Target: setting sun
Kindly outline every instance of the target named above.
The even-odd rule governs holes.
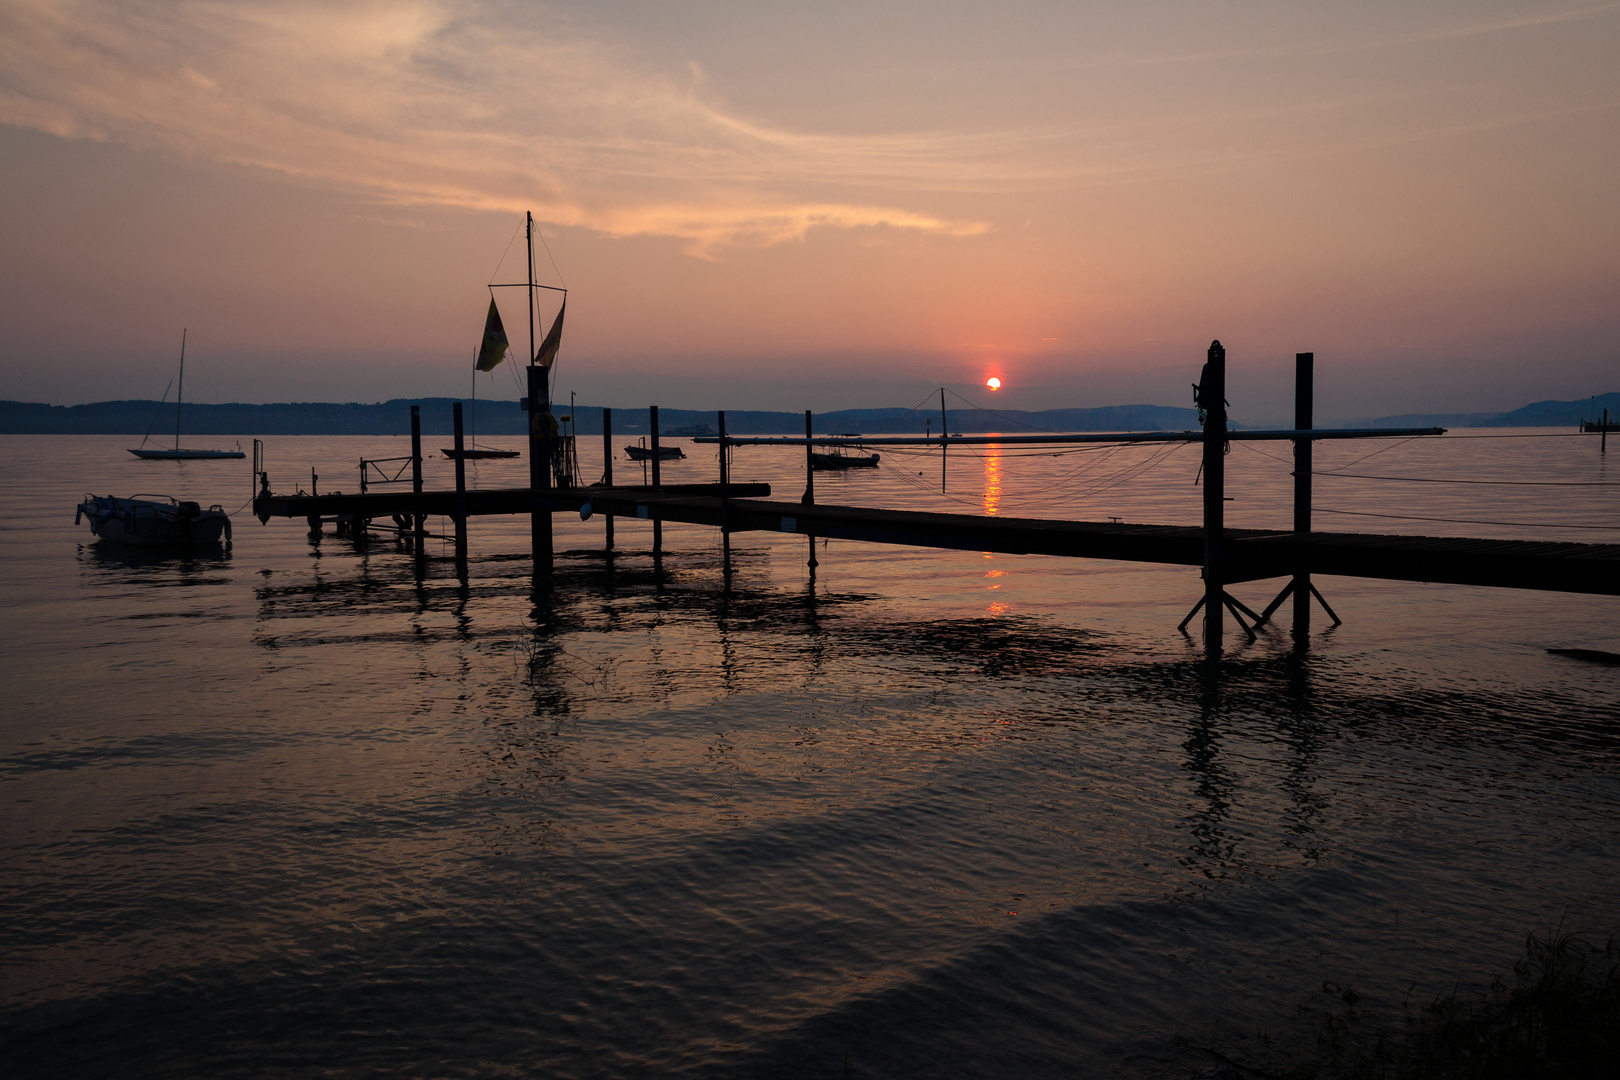
[[[999,390],[1001,386],[1001,380],[997,377],[990,377],[985,384],[991,391]]]

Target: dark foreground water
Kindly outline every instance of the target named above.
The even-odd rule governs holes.
[[[1547,655],[1548,646],[1620,650],[1620,607],[1613,599],[1321,578],[1345,625],[1318,631],[1304,654],[1277,632],[1211,666],[1175,625],[1200,592],[1196,570],[830,544],[810,582],[802,537],[740,534],[728,590],[713,531],[670,526],[659,573],[644,522],[619,521],[620,555],[601,557],[601,522],[559,522],[560,568],[552,591],[533,590],[521,520],[476,521],[464,579],[441,543],[419,559],[387,539],[307,541],[302,523],[238,518],[230,557],[164,558],[108,549],[71,521],[79,493],[171,492],[236,509],[250,492],[244,463],[141,463],[123,453],[124,438],[0,438],[4,715],[0,735],[0,1052],[8,1076],[1191,1077],[1225,1056],[1266,1066],[1310,1055],[1327,985],[1355,988],[1370,1019],[1509,970],[1531,929],[1620,930],[1620,670]],[[883,471],[817,481],[822,501],[1194,522],[1193,452],[1061,456],[963,452],[939,495],[938,459],[887,454]],[[1612,488],[1433,485],[1343,478],[1318,483],[1320,506],[1403,518],[1318,517],[1320,528],[1615,540],[1620,510]],[[1321,445],[1322,467],[1364,475],[1609,482],[1594,439]],[[396,440],[305,438],[270,443],[275,486],[350,487],[358,457],[403,452]],[[1285,524],[1287,465],[1235,448],[1232,525]],[[790,452],[738,451],[738,479],[771,479],[791,499],[803,485]],[[670,480],[710,479],[711,453],[692,447]],[[480,484],[513,483],[522,464],[482,468]],[[1272,584],[1239,588],[1256,605]]]

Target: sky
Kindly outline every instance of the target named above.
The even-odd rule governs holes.
[[[536,215],[537,280],[570,290],[556,390],[617,407],[828,409],[915,404],[943,384],[995,408],[1185,405],[1210,339],[1226,344],[1234,417],[1288,416],[1294,352],[1315,351],[1319,417],[1492,410],[1620,388],[1620,2],[1015,2],[402,2],[0,0],[0,398],[61,403],[159,396],[187,331],[188,401],[375,400],[468,393],[491,284],[524,280],[523,213]],[[524,291],[496,289],[518,355],[526,349]],[[479,396],[518,397],[511,363],[479,379]],[[559,294],[541,294],[546,328]]]

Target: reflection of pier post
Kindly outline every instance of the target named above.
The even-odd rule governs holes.
[[[467,554],[467,503],[465,469],[465,453],[462,403],[456,400],[453,404],[453,431],[455,458],[455,477],[456,493],[453,518],[455,530],[455,556],[458,561],[465,561]]]
[[[603,483],[606,488],[613,488],[613,457],[611,427],[611,408],[603,407],[602,412],[604,459]],[[614,515],[604,514],[605,534],[605,551],[608,558],[612,557],[614,545]]]
[[[1204,615],[1206,652],[1219,655],[1222,645],[1225,572],[1224,527],[1224,458],[1226,446],[1227,422],[1225,407],[1225,355],[1223,346],[1218,340],[1211,343],[1199,388],[1199,402],[1206,415],[1203,432],[1204,534]]]

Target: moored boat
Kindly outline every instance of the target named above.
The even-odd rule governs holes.
[[[629,445],[624,448],[628,457],[631,461],[648,461],[653,460],[655,456],[659,460],[673,460],[684,459],[686,455],[681,447],[673,445],[661,445],[657,447],[656,456],[652,448],[645,445],[644,441],[639,445]]]
[[[809,456],[812,469],[820,471],[842,471],[857,468],[874,468],[878,466],[881,456],[875,453],[868,455],[847,452],[842,448],[835,448],[827,452],[811,451]]]
[[[141,459],[156,460],[198,460],[244,458],[246,453],[239,449],[231,450],[180,448],[185,348],[187,330],[183,329],[179,366],[175,429],[175,444],[172,449],[146,448],[146,442],[150,435],[150,429],[139,448],[132,448],[128,451]]]
[[[204,510],[197,502],[175,500],[172,496],[143,494],[127,498],[87,494],[76,510],[75,525],[87,517],[93,535],[102,540],[147,547],[181,547],[231,545],[231,529],[229,517],[217,503]]]
[[[520,456],[520,451],[502,450],[479,448],[470,448],[462,450],[459,455],[454,449],[443,448],[441,452],[447,458],[454,460],[459,456],[463,460],[475,460],[513,458]]]

